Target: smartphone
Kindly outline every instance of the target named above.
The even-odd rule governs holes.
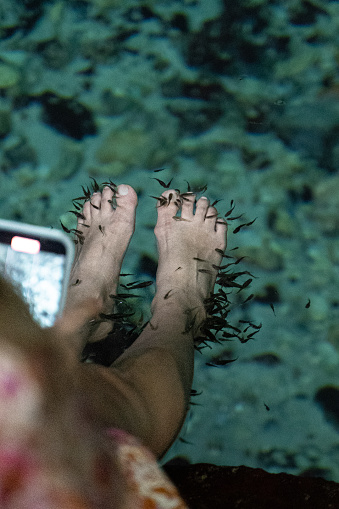
[[[34,319],[43,327],[49,327],[53,325],[58,317],[62,315],[66,299],[68,285],[75,249],[73,241],[63,232],[59,230],[0,219],[0,274],[11,283],[17,289],[29,306],[30,311]]]

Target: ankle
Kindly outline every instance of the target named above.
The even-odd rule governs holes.
[[[190,333],[194,336],[199,335],[198,332],[202,323],[206,318],[206,311],[202,300],[198,298],[194,298],[181,289],[174,289],[169,292],[157,292],[151,304],[151,311],[152,315],[151,324],[157,327],[162,324],[176,328],[180,328],[180,333]]]

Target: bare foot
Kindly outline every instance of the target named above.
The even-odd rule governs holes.
[[[178,299],[184,307],[198,310],[196,324],[200,323],[207,317],[203,302],[205,298],[209,297],[214,287],[219,266],[222,259],[221,252],[215,251],[217,249],[223,252],[226,248],[227,222],[221,218],[217,218],[218,212],[214,207],[210,207],[210,202],[206,197],[202,197],[197,201],[195,214],[193,208],[196,196],[187,192],[181,199],[175,190],[167,190],[162,194],[168,202],[158,206],[158,220],[154,231],[157,239],[159,255],[158,268],[156,277],[157,293],[152,304],[152,310],[162,306],[170,299]],[[181,207],[181,215],[177,219],[173,218]]]
[[[137,204],[137,195],[131,186],[119,185],[115,196],[117,203],[117,207],[113,209],[112,202],[114,194],[110,187],[105,187],[102,192],[93,193],[91,200],[85,203],[82,212],[85,219],[79,219],[77,229],[83,232],[82,241],[78,243],[77,250],[71,274],[66,307],[68,309],[79,304],[87,298],[97,298],[103,301],[103,313],[108,314],[113,312],[114,302],[108,295],[116,294],[123,258],[135,228],[135,212]],[[120,194],[124,187],[128,189],[128,194]]]

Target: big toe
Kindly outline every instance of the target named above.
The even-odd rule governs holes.
[[[171,190],[167,190],[163,192],[157,204],[158,214],[161,215],[168,215],[172,213],[176,213],[181,204],[180,198],[178,192],[172,188]]]
[[[117,187],[117,192],[115,198],[117,199],[117,203],[118,207],[126,208],[128,209],[132,209],[136,208],[138,201],[137,195],[134,189],[130,186],[126,184],[122,184]]]

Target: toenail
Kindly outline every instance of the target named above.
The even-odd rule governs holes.
[[[128,193],[128,186],[122,184],[122,185],[119,186],[118,191],[119,195],[127,195]]]

